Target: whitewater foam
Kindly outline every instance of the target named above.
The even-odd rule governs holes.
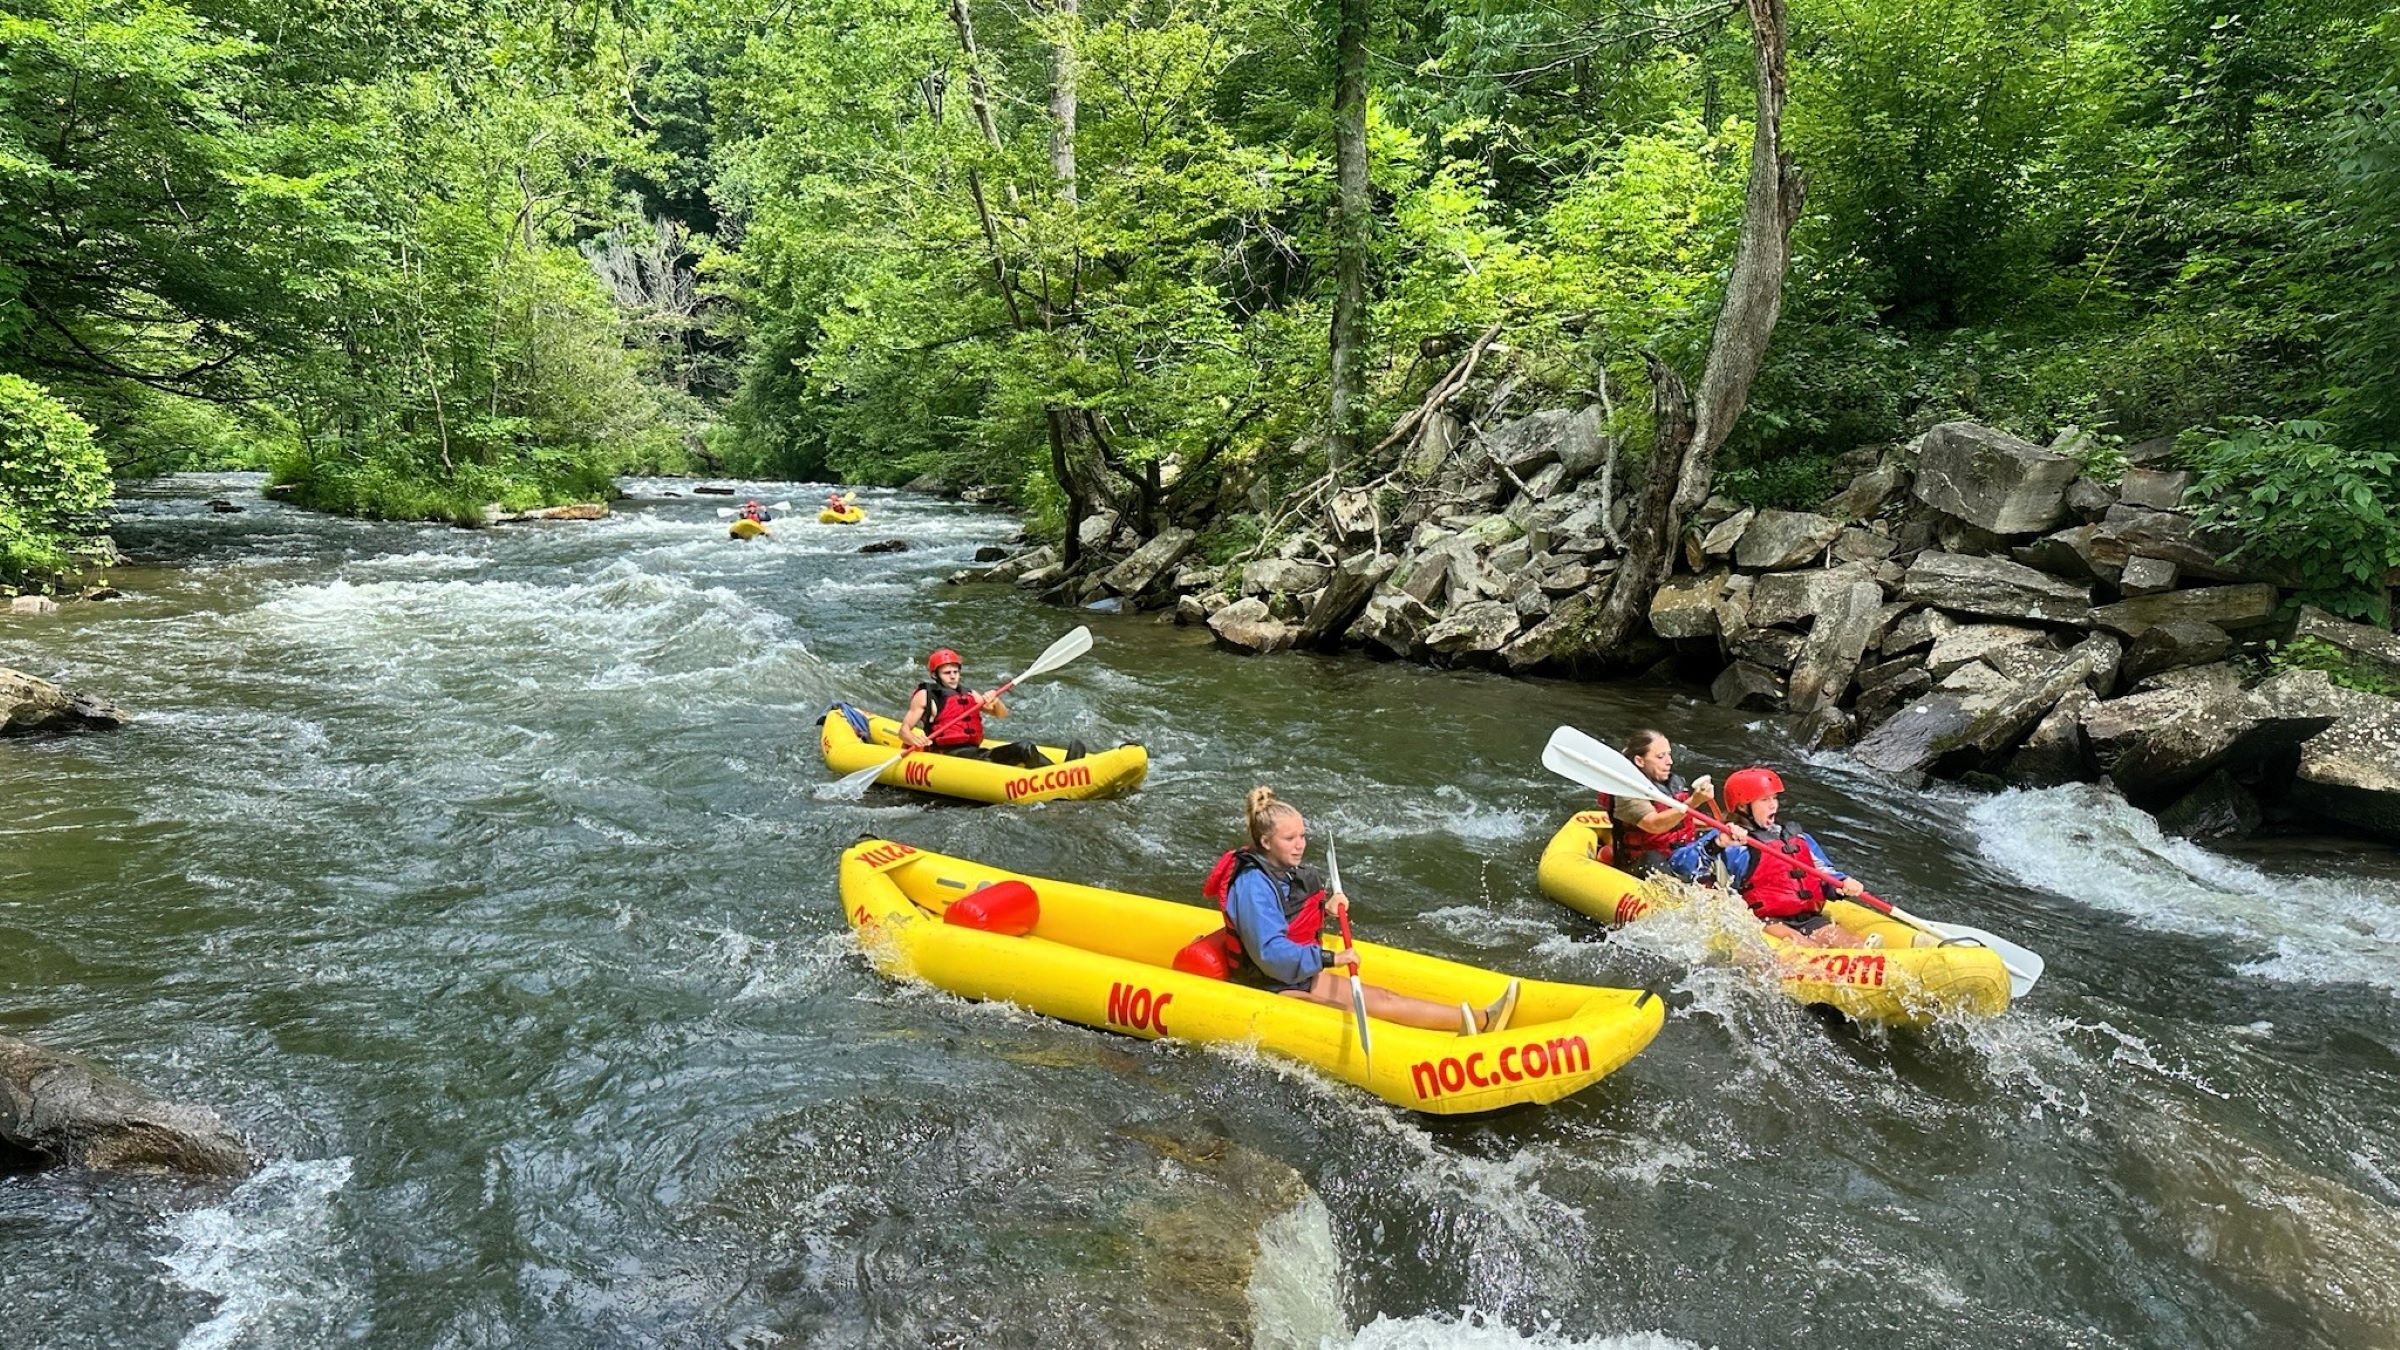
[[[2159,931],[2231,941],[2238,969],[2267,979],[2300,984],[2362,984],[2400,995],[2400,891],[2387,883],[2267,874],[2251,865],[2164,834],[2155,820],[2104,788],[2080,785],[2034,791],[2012,790],[1973,802],[1967,813],[1982,854],[2022,881]]]
[[[221,1350],[241,1343],[328,1344],[352,1313],[360,1295],[350,1281],[336,1198],[351,1179],[351,1159],[275,1161],[244,1182],[221,1204],[175,1216],[162,1229],[176,1247],[157,1258],[172,1282],[217,1300],[215,1315],[183,1335],[180,1350]]]

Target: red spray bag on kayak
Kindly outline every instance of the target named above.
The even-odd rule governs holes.
[[[983,887],[951,903],[943,912],[944,922],[1004,936],[1024,936],[1035,928],[1039,915],[1037,893],[1024,881],[1009,880]]]

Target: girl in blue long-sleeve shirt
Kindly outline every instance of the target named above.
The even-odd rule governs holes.
[[[1297,809],[1277,799],[1270,788],[1254,788],[1247,801],[1250,847],[1226,853],[1213,869],[1204,892],[1219,903],[1242,952],[1270,988],[1284,994],[1347,1009],[1357,960],[1354,952],[1333,953],[1322,946],[1319,939],[1328,910],[1337,920],[1347,911],[1346,895],[1324,893],[1321,875],[1304,864],[1307,825]],[[1462,1035],[1506,1029],[1520,990],[1513,979],[1499,1000],[1479,1012],[1466,1004],[1451,1007],[1362,982],[1369,1017],[1426,1029],[1459,1029]]]

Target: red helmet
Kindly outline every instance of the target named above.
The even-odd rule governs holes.
[[[1728,811],[1741,809],[1764,797],[1778,795],[1784,791],[1783,781],[1773,770],[1759,767],[1741,769],[1729,775],[1724,785],[1723,804]]]
[[[940,669],[946,665],[959,665],[963,667],[963,662],[957,651],[947,648],[933,650],[927,658],[928,671],[938,676]]]

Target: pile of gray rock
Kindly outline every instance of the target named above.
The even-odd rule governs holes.
[[[1397,658],[1532,672],[1663,657],[1729,705],[1796,715],[1806,738],[1906,780],[1935,775],[2032,786],[2104,777],[2187,833],[2238,833],[2275,807],[2400,840],[2400,703],[2333,685],[2315,671],[2291,670],[2261,681],[2263,642],[2311,635],[2400,681],[2400,637],[2307,610],[2294,626],[2278,577],[2253,575],[2184,508],[2189,475],[2165,466],[2168,442],[2133,447],[2114,485],[2084,475],[2071,431],[2047,448],[1974,423],[1948,422],[1889,452],[1858,455],[1851,484],[1814,511],[1756,510],[1712,498],[1681,540],[1681,569],[1655,594],[1648,616],[1657,647],[1643,653],[1592,653],[1581,637],[1619,561],[1633,485],[1618,474],[1596,410],[1534,413],[1477,436],[1438,426],[1389,480],[1335,494],[1320,513],[1264,554],[1218,567],[1196,559],[1194,533],[1174,528],[1142,540],[1112,516],[1085,521],[1084,547],[1101,564],[1071,577],[1047,548],[956,578],[1010,581],[1077,603],[1164,610],[1244,652],[1354,645]]]

